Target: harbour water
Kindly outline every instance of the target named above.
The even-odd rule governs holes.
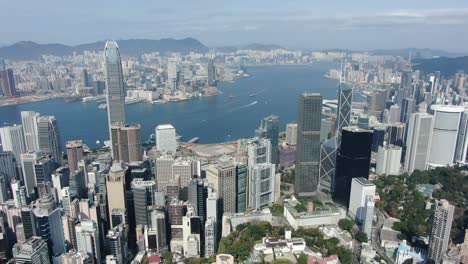
[[[285,124],[297,120],[299,94],[304,92],[319,93],[326,99],[337,99],[337,82],[323,76],[333,65],[326,63],[312,64],[314,65],[252,67],[247,69],[250,77],[238,79],[234,82],[218,82],[218,87],[223,93],[217,96],[207,97],[175,103],[159,104],[153,104],[144,102],[126,105],[128,123],[138,123],[142,125],[142,141],[147,140],[158,124],[170,123],[174,125],[182,141],[187,141],[194,137],[200,137],[200,143],[214,143],[254,136],[254,131],[259,125],[262,118],[271,114],[279,116],[281,124],[281,130],[285,130]],[[20,105],[0,107],[0,124],[21,123],[20,111],[31,110],[39,112],[43,115],[55,115],[58,121],[62,141],[81,139],[92,148],[100,147],[96,143],[97,139],[101,142],[108,139],[107,114],[105,110],[99,110],[97,106],[103,102],[65,102],[62,98]]]

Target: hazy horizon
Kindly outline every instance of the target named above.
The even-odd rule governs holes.
[[[468,35],[459,33],[465,32],[468,25],[468,3],[454,0],[431,2],[421,0],[407,1],[376,2],[371,0],[354,1],[350,3],[337,0],[332,0],[322,3],[317,1],[295,0],[286,2],[261,0],[253,2],[244,1],[226,2],[211,0],[168,2],[141,0],[129,2],[121,0],[113,1],[107,0],[99,1],[85,0],[74,3],[56,0],[47,0],[37,2],[3,1],[1,14],[4,21],[11,21],[0,29],[0,45],[5,46],[21,41],[32,41],[40,43],[59,43],[69,45],[75,45],[109,39],[150,39],[173,38],[177,39],[193,37],[209,47],[230,46],[239,46],[252,43],[273,44],[290,48],[367,50],[382,49],[427,48],[455,52],[468,52]]]

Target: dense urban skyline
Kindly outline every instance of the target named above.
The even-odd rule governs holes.
[[[141,0],[130,3],[123,1],[80,1],[79,8],[69,3],[59,1],[50,0],[30,3],[26,6],[16,1],[4,1],[2,17],[5,21],[15,21],[14,27],[1,27],[0,32],[2,39],[0,45],[11,44],[18,41],[29,40],[45,43],[61,43],[74,45],[99,40],[113,39],[146,38],[153,39],[195,37],[210,46],[243,45],[254,42],[283,45],[292,48],[311,48],[315,49],[338,48],[362,50],[415,47],[441,49],[454,52],[467,52],[466,44],[468,37],[458,33],[468,26],[468,3],[459,1],[396,1],[376,3],[366,0],[348,2],[332,1],[323,2],[313,1],[256,1],[252,3],[246,1],[226,2],[221,3],[213,0],[191,1],[175,4],[171,2],[152,2]]]

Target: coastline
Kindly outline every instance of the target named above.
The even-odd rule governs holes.
[[[42,101],[51,100],[55,99],[66,98],[70,96],[70,94],[66,93],[59,93],[59,94],[43,96],[39,95],[34,95],[21,97],[9,98],[4,99],[0,100],[0,107],[9,106],[19,105],[37,102]]]

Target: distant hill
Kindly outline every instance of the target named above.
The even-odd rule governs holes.
[[[462,70],[466,73],[468,73],[468,56],[464,56],[462,57],[450,58],[444,57],[428,59],[420,59],[412,61],[414,71],[415,70],[420,70],[425,73],[429,73],[437,71],[440,71],[443,76],[448,77],[454,75],[457,71]]]
[[[285,49],[285,48],[278,45],[266,44],[253,43],[239,48],[240,49],[256,50],[263,51],[268,51],[278,49]]]
[[[415,48],[407,48],[403,49],[381,49],[373,50],[372,53],[378,55],[388,55],[397,56],[408,57],[411,50],[412,59],[427,59],[435,57],[457,57],[467,55],[466,53],[457,53],[449,52],[442,50],[433,49],[425,48],[421,49]]]
[[[99,51],[104,49],[105,41],[83,44],[75,46],[69,46],[61,44],[40,44],[30,41],[22,41],[9,46],[0,47],[0,57],[2,58],[16,60],[34,60],[39,59],[42,55],[47,54],[61,56],[72,54],[74,52],[80,53],[86,50],[91,51]],[[198,52],[204,52],[208,51],[208,47],[207,47],[197,40],[192,38],[186,38],[178,40],[169,38],[167,39],[156,40],[144,39],[137,39],[121,40],[117,41],[122,54],[131,55],[138,55],[143,53],[156,52],[166,53],[171,52],[176,52],[187,53],[191,51]]]

